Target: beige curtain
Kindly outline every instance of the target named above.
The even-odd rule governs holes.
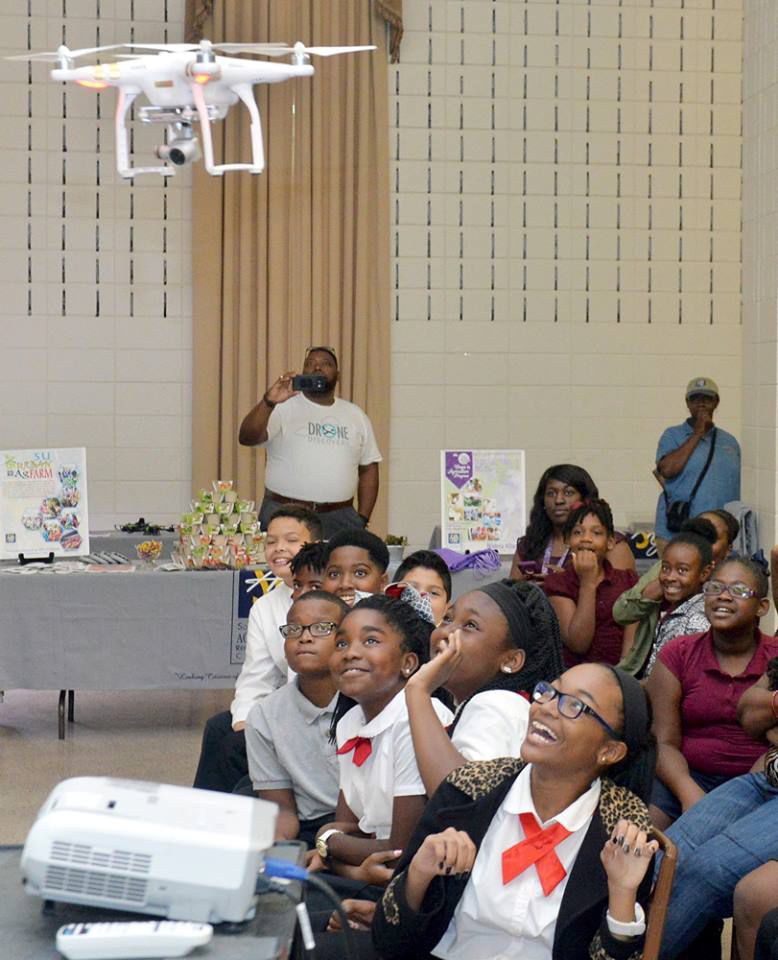
[[[381,490],[372,529],[385,532],[389,436],[389,193],[387,57],[384,20],[365,0],[256,0],[213,4],[201,32],[213,41],[302,41],[308,45],[377,44],[376,52],[314,59],[315,76],[255,87],[262,119],[266,159],[266,172],[257,176],[241,172],[211,178],[198,163],[193,172],[193,480],[196,489],[218,476],[234,479],[242,495],[261,497],[264,454],[237,445],[239,422],[281,372],[301,367],[305,347],[314,343],[336,348],[341,370],[340,395],[360,405],[371,418],[385,460],[381,468]],[[214,130],[217,161],[248,160],[250,150],[247,113],[240,104]]]

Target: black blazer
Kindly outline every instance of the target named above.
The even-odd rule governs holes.
[[[445,932],[468,881],[468,876],[435,877],[430,885],[420,911],[416,913],[409,908],[405,899],[406,869],[425,838],[449,827],[466,831],[478,849],[493,818],[524,764],[520,759],[507,758],[498,760],[468,763],[452,772],[432,797],[398,865],[396,872],[377,908],[372,928],[373,941],[379,955],[387,960],[428,957]],[[605,921],[608,898],[607,877],[599,859],[603,845],[620,818],[629,819],[645,830],[651,829],[646,806],[632,793],[603,778],[600,800],[571,871],[561,904],[554,937],[553,960],[636,960],[642,955],[643,937],[624,942],[612,937]],[[637,896],[645,910],[651,885],[652,872],[649,868]]]

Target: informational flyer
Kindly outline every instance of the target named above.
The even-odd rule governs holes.
[[[52,552],[55,557],[84,555],[90,553],[87,493],[86,448],[50,449],[7,450],[2,452],[2,473],[0,477],[0,559],[17,559],[20,553],[27,559],[46,558]]]
[[[465,553],[491,548],[502,554],[513,554],[517,539],[524,534],[526,522],[525,485],[525,455],[523,450],[496,450],[475,449],[471,450],[441,450],[441,511],[442,546]]]
[[[243,664],[245,656],[248,620],[252,606],[267,593],[279,586],[282,580],[263,568],[249,568],[234,572],[233,613],[230,646],[230,664]]]

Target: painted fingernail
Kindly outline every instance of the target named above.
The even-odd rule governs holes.
[[[447,868],[446,866],[446,875],[450,875],[452,871],[452,866],[448,866]]]
[[[641,849],[637,848],[636,848],[634,852],[634,856],[637,857],[641,857],[642,853]]]
[[[443,870],[444,868],[444,861],[440,861],[439,864],[439,870]]]
[[[629,845],[627,844],[626,843],[623,847],[623,852],[626,854],[628,854],[630,849]]]
[[[619,846],[623,845],[625,840],[624,836],[619,836],[616,842],[617,842]]]
[[[618,838],[614,837],[611,839],[612,844],[616,845],[618,842]]]

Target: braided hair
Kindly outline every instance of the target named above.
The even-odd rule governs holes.
[[[399,633],[402,639],[402,651],[416,654],[419,666],[429,661],[430,638],[433,628],[432,624],[418,615],[410,605],[401,600],[378,594],[374,594],[358,602],[341,621],[341,627],[353,612],[359,610],[373,610],[380,614],[393,629]],[[329,733],[331,742],[335,742],[338,722],[357,702],[344,694],[339,692],[331,721]]]
[[[532,582],[504,580],[497,585],[492,584],[480,589],[493,597],[494,587],[499,586],[511,593],[504,596],[519,601],[528,615],[527,628],[521,629],[519,622],[511,623],[506,616],[508,643],[525,652],[525,661],[522,669],[514,673],[499,672],[489,681],[463,701],[449,730],[449,735],[452,735],[467,705],[473,697],[488,691],[499,690],[530,694],[539,680],[552,681],[563,672],[562,644],[558,620],[552,606],[540,587]]]

